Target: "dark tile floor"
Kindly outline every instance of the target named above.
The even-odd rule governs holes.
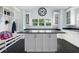
[[[58,50],[57,52],[60,53],[79,53],[79,48],[73,45],[67,41],[63,40],[65,39],[60,40],[62,39],[58,39],[57,44],[58,42],[58,48],[57,46]]]
[[[20,40],[7,49],[8,50],[3,51],[3,53],[25,53],[24,48],[24,39],[22,39]]]
[[[58,49],[57,53],[79,53],[79,48],[78,48],[75,46],[66,41],[62,39],[58,39],[57,41],[58,45]],[[5,51],[2,53],[26,53],[24,50],[24,40],[22,39],[10,47]]]

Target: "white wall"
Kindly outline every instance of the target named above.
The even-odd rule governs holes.
[[[0,32],[7,30],[7,26],[5,25],[5,21],[4,17],[1,17],[0,22]]]
[[[23,15],[21,14],[23,14],[21,10],[15,7],[11,6],[12,7],[6,6],[4,7],[3,5],[3,9],[5,9],[5,8],[14,13],[14,17],[7,16],[3,14],[1,19],[0,20],[1,24],[0,22],[0,32],[5,31],[11,31],[12,33],[12,23],[15,18],[16,25],[17,27],[17,31],[21,31],[23,28]],[[5,20],[8,20],[9,22],[9,24],[5,25]]]
[[[65,24],[65,12],[62,8],[60,11],[60,16],[59,23],[59,27],[61,30],[63,26],[64,28]]]
[[[35,29],[35,26],[32,26],[32,19],[51,19],[51,21],[52,25],[48,27],[49,26],[45,27],[47,26],[39,26],[36,28],[41,28],[39,27],[44,28],[58,28],[58,25],[54,24],[54,20],[55,21],[53,17],[53,14],[54,10],[53,10],[49,7],[45,7],[47,10],[47,14],[44,16],[39,16],[38,13],[38,9],[41,7],[37,7],[37,8],[32,9],[34,10],[29,11],[25,10],[27,11],[23,13],[26,13],[24,15],[27,13],[31,14],[30,15],[30,19],[29,17],[30,21],[29,20],[30,24],[29,27],[34,27]],[[26,28],[25,19],[24,20],[23,24],[24,22],[24,28]],[[24,18],[25,18],[25,17],[24,16]]]
[[[23,29],[23,15],[22,10],[21,10],[17,8],[15,8],[14,11],[14,18],[16,22],[17,30],[18,31],[22,31]]]
[[[66,12],[67,11],[63,10],[62,15],[62,27],[65,27],[66,25]]]
[[[47,10],[47,14],[44,16],[39,16],[38,14],[38,10],[40,7],[36,8],[34,10],[30,11],[30,26],[32,26],[32,19],[51,19],[51,22],[54,22],[52,21],[53,19],[53,14],[52,10],[47,7],[45,7]]]
[[[12,27],[11,29],[11,25],[12,17],[7,16],[3,14],[2,13],[2,17],[0,19],[1,23],[0,24],[0,32],[5,31],[11,31]],[[10,11],[12,12],[14,9],[13,8],[8,6],[7,7],[3,6],[5,7],[1,7],[3,8],[2,12],[3,12],[5,8]],[[8,20],[9,22],[9,24],[5,24],[5,20]]]

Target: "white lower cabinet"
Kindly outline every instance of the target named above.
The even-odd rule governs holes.
[[[36,51],[38,52],[42,52],[43,48],[43,38],[42,34],[37,34],[36,37]]]
[[[51,34],[53,35],[50,34],[48,35],[49,37],[48,41],[49,39],[49,44],[48,42],[49,46],[49,51],[52,52],[56,52],[57,50],[57,34]]]
[[[49,34],[43,34],[43,52],[49,52],[49,47],[48,42],[49,44],[48,35]]]
[[[24,44],[25,48],[25,51],[28,51],[29,49],[28,43],[29,39],[28,38],[28,34],[26,34],[25,36],[24,34],[25,40],[24,42],[25,46]]]
[[[55,34],[26,34],[25,37],[26,37],[25,42],[25,51],[30,52],[56,52],[57,50],[57,35]]]
[[[66,30],[64,31],[67,33],[63,34],[63,39],[67,41],[76,46],[79,47],[79,32],[75,31]]]
[[[43,51],[46,52],[56,52],[57,50],[57,35],[55,34],[44,34],[43,37],[44,38],[43,41]]]
[[[36,39],[35,34],[26,34],[25,37],[25,51],[30,52],[35,52],[36,46],[35,47],[36,43]]]
[[[36,43],[36,34],[32,34],[28,35],[29,37],[29,51],[36,51],[35,48],[36,50],[36,45],[35,47]]]

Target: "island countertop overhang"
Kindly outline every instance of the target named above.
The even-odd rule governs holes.
[[[30,32],[24,31],[20,31],[16,33],[25,34],[64,34],[66,32],[62,31],[57,31],[45,32]]]

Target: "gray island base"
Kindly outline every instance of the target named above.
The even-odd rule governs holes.
[[[57,52],[57,34],[60,33],[65,33],[61,31],[45,32],[27,32],[23,31],[25,32],[17,32],[23,34],[24,34],[25,40],[25,51],[28,52]]]
[[[57,50],[57,35],[55,34],[25,34],[25,51],[30,52],[56,52]]]

